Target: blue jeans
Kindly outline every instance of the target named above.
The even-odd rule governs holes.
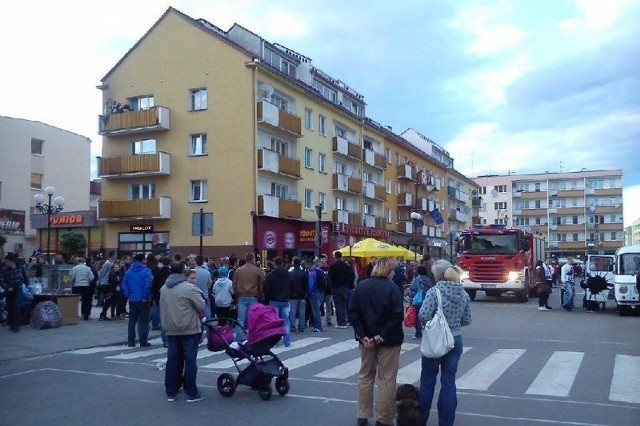
[[[167,360],[165,374],[165,389],[168,397],[175,397],[180,387],[184,385],[184,390],[188,397],[196,397],[199,393],[196,383],[197,369],[197,357],[198,349],[201,339],[201,333],[187,335],[167,335],[168,343]]]
[[[346,326],[347,322],[348,290],[346,287],[333,287],[333,298],[335,307],[336,317],[336,321],[338,326]]]
[[[562,306],[566,308],[572,308],[573,306],[574,288],[574,282],[568,281],[566,282],[565,283],[565,288],[564,297],[562,302]]]
[[[237,341],[241,341],[245,339],[245,334],[244,329],[246,329],[247,314],[250,306],[258,302],[257,297],[251,296],[244,296],[238,298],[238,316],[237,320],[239,325],[236,326],[235,335]]]
[[[150,316],[152,329],[158,329],[160,328],[160,324],[159,305],[155,302],[153,302],[150,308]]]
[[[130,344],[135,344],[136,336],[136,325],[138,334],[139,342],[142,345],[148,342],[150,316],[150,302],[135,302],[129,301],[128,342]]]
[[[285,332],[284,341],[285,346],[290,346],[291,341],[290,326],[290,306],[289,301],[270,301],[270,306],[274,307],[278,314],[279,318],[283,319],[284,321]]]
[[[457,334],[454,338],[455,345],[453,349],[440,359],[431,359],[422,357],[422,365],[420,381],[420,408],[423,420],[426,423],[428,419],[434,393],[435,385],[439,370],[441,374],[441,387],[438,399],[437,405],[439,421],[439,426],[448,426],[454,424],[457,401],[455,379],[459,361],[463,348],[461,336]]]
[[[306,299],[292,299],[289,301],[290,307],[290,329],[296,331],[295,322],[296,314],[298,317],[298,326],[297,330],[301,333],[303,333],[305,329],[305,325],[306,319],[305,315],[306,305]]]
[[[416,330],[415,337],[418,338],[422,338],[422,324],[419,318],[419,311],[421,307],[422,306],[416,306],[414,305],[416,309],[415,329]]]
[[[322,319],[320,311],[320,306],[323,301],[325,296],[323,292],[318,291],[317,293],[309,293],[310,302],[312,309],[313,316],[314,328],[321,331],[323,330],[322,325]]]

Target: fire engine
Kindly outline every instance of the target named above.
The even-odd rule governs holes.
[[[476,292],[480,290],[485,292],[487,296],[500,296],[503,292],[513,291],[518,302],[526,302],[533,287],[535,264],[537,260],[544,260],[545,252],[545,243],[542,237],[526,230],[514,227],[508,227],[504,225],[477,225],[472,228],[464,230],[457,241],[457,250],[459,258],[459,265],[463,270],[462,284],[472,300],[475,300]]]

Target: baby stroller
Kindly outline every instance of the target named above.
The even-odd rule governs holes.
[[[248,386],[257,391],[261,399],[268,401],[272,395],[271,379],[276,376],[275,388],[278,393],[283,396],[289,392],[290,386],[288,378],[288,370],[276,355],[270,350],[285,334],[283,320],[279,318],[274,308],[257,302],[249,308],[247,319],[246,341],[234,342],[233,328],[239,325],[236,319],[224,318],[217,318],[204,323],[209,329],[208,350],[215,352],[224,351],[232,360],[239,374],[236,378],[233,374],[223,373],[217,378],[217,389],[223,397],[231,397],[239,384]],[[243,360],[247,360],[249,365],[241,370],[238,363]],[[219,325],[222,321],[226,325]]]
[[[609,291],[609,284],[604,276],[593,274],[595,275],[589,275],[586,280],[581,282],[581,286],[585,291],[583,299],[583,308],[590,312],[598,311],[601,307],[604,310]]]

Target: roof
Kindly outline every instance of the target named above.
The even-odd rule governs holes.
[[[22,121],[39,124],[45,126],[58,130],[86,139],[89,143],[92,142],[90,138],[68,130],[39,121],[13,117],[5,116],[0,116],[0,118],[4,118],[10,120],[17,120]]]

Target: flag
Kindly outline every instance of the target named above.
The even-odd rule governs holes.
[[[435,209],[429,212],[430,217],[435,221],[436,225],[439,225],[444,223],[444,221],[440,212],[438,208],[435,208]]]

